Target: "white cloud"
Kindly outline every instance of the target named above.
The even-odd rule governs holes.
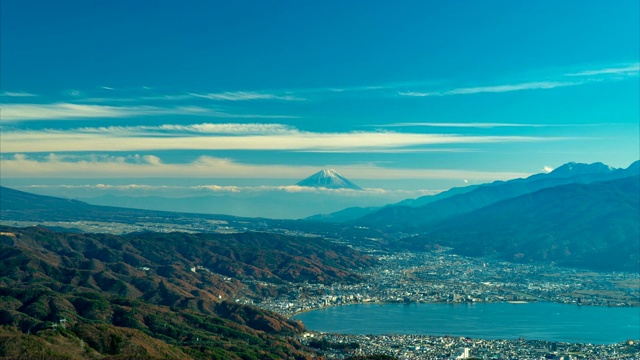
[[[73,130],[74,132],[89,133],[103,133],[116,134],[119,136],[163,135],[162,134],[176,135],[201,134],[231,134],[235,135],[258,134],[287,134],[297,132],[295,128],[287,125],[270,123],[266,124],[260,123],[203,123],[199,124],[182,125],[174,124],[167,124],[155,126],[128,126],[90,127],[81,128]]]
[[[202,156],[189,163],[165,163],[160,157],[135,155],[123,156],[93,155],[76,156],[52,154],[45,158],[35,158],[20,153],[13,156],[0,159],[3,178],[77,178],[81,179],[96,178],[205,178],[302,179],[318,171],[320,167],[314,166],[272,165],[242,164],[229,159]],[[355,181],[359,179],[471,179],[475,181],[486,181],[503,180],[527,176],[531,174],[511,172],[493,172],[441,169],[386,168],[375,164],[357,164],[343,165],[327,164],[321,168],[337,168],[341,174]],[[309,190],[288,187],[279,189],[285,191],[306,191]]]
[[[172,114],[203,114],[211,111],[205,108],[193,107],[186,107],[164,108],[152,106],[122,106],[88,105],[69,103],[56,103],[54,104],[3,104],[2,115],[3,121],[54,120],[65,120],[83,118],[119,118],[151,115]]]
[[[413,97],[419,97],[438,96],[443,95],[442,93],[436,92],[425,92],[409,91],[406,91],[402,92],[398,92],[398,95],[402,96]]]
[[[282,95],[276,94],[257,92],[251,92],[240,91],[236,92],[210,93],[206,94],[190,93],[191,96],[214,100],[227,101],[239,101],[262,100],[271,100],[294,101],[304,101],[305,99],[293,96],[294,95],[286,94]]]
[[[544,166],[543,169],[543,170],[545,173],[549,173],[553,171],[555,169],[553,168],[548,166]]]
[[[79,97],[83,95],[83,94],[81,91],[73,89],[69,90],[64,91],[64,95],[72,97]]]
[[[37,95],[31,93],[25,92],[11,92],[5,91],[0,94],[1,96],[10,97],[36,97]]]
[[[473,128],[485,128],[508,127],[535,127],[558,126],[555,124],[551,125],[543,124],[534,124],[512,123],[456,123],[428,122],[409,122],[405,123],[395,123],[379,125],[371,125],[378,127],[450,127]]]
[[[289,125],[269,123],[268,124],[258,123],[222,123],[218,124],[206,123],[201,124],[185,125],[163,125],[159,127],[162,130],[173,130],[203,133],[218,134],[282,134],[296,132],[298,131]]]
[[[417,189],[413,190],[391,190],[376,188],[366,188],[362,190],[317,188],[294,185],[278,186],[252,186],[218,185],[214,184],[189,186],[163,185],[153,185],[133,183],[129,184],[101,184],[63,185],[28,185],[12,186],[14,188],[29,192],[43,193],[53,195],[65,194],[65,197],[94,197],[109,194],[119,196],[129,196],[133,197],[148,196],[158,196],[166,198],[178,198],[198,196],[231,196],[239,198],[249,198],[267,196],[272,196],[280,194],[306,194],[320,196],[319,200],[326,196],[345,198],[350,198],[354,201],[367,201],[367,206],[371,206],[370,201],[376,199],[381,200],[385,203],[393,202],[408,198],[414,198],[427,195],[434,195],[442,191],[440,190]]]
[[[572,124],[568,123],[555,123],[551,124],[547,123],[486,123],[461,122],[459,123],[449,122],[402,122],[400,123],[379,124],[373,125],[367,125],[370,127],[384,128],[403,127],[435,127],[468,128],[482,128],[515,127],[519,128],[526,127],[538,128],[557,127],[591,127],[604,126],[609,127],[615,125],[620,125],[620,123],[576,123]]]
[[[402,148],[400,149],[396,148],[390,149],[386,148],[370,149],[365,149],[366,153],[400,154],[405,153],[462,153],[479,152],[482,150],[470,148],[445,148],[441,147],[433,148],[417,148],[413,147],[411,148]],[[355,148],[351,149],[344,149],[322,150],[312,150],[308,149],[302,150],[295,150],[296,152],[315,153],[360,153],[364,151],[359,148]]]
[[[420,92],[412,91],[400,92],[397,94],[401,96],[418,97],[440,96],[457,95],[462,95],[484,93],[499,93],[528,90],[551,89],[561,87],[580,85],[584,82],[568,82],[546,81],[541,82],[531,82],[516,84],[499,85],[461,88],[446,91],[430,92]]]
[[[583,84],[580,82],[530,82],[518,84],[477,87],[455,89],[445,93],[445,95],[469,94],[484,93],[495,93],[542,89],[551,89],[559,87],[571,86]]]
[[[410,147],[450,144],[469,144],[554,141],[567,138],[515,136],[469,136],[454,134],[430,134],[389,132],[345,132],[327,133],[300,131],[277,124],[259,125],[224,124],[219,126],[212,124],[202,124],[194,126],[166,125],[158,127],[119,127],[85,128],[61,131],[57,130],[22,131],[4,131],[0,150],[5,153],[84,151],[131,151],[166,150],[265,150],[350,152],[357,151],[375,151],[403,149],[408,152]],[[249,131],[242,136],[238,136],[238,131]],[[184,129],[192,129],[193,133],[185,134]],[[161,133],[156,130],[163,128],[167,131]],[[206,133],[206,131],[220,131],[220,133]],[[155,129],[156,135],[149,132]],[[179,131],[171,132],[172,128]]]
[[[2,104],[2,122],[19,122],[35,120],[62,120],[106,118],[119,118],[136,117],[154,115],[204,115],[213,116],[221,118],[245,118],[256,119],[260,118],[269,119],[298,118],[296,116],[280,115],[248,114],[232,114],[201,107],[193,106],[166,107],[152,106],[118,106],[87,104],[67,103],[42,104]]]
[[[583,76],[606,75],[637,75],[640,71],[640,63],[634,63],[634,64],[622,66],[612,67],[593,70],[589,70],[573,73],[569,73],[565,76]]]

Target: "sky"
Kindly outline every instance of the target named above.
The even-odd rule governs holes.
[[[625,167],[640,157],[640,12],[638,0],[596,1],[253,1],[53,1],[9,0],[1,1],[0,112],[0,179],[4,186],[104,189],[108,186],[220,186],[220,191],[288,186],[324,168],[332,168],[363,187],[421,194],[457,186],[516,178],[547,171],[571,161]]]

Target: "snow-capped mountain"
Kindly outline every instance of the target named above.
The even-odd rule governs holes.
[[[320,187],[332,189],[347,189],[362,190],[362,188],[352,182],[339,174],[335,170],[331,169],[326,169],[320,171],[301,181],[296,184],[300,186],[311,187]]]
[[[610,173],[616,170],[616,169],[610,166],[604,164],[600,162],[589,164],[585,164],[573,162],[569,162],[559,167],[551,172],[547,177],[568,177],[580,175],[590,175],[605,174]]]

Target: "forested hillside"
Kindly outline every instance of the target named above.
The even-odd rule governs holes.
[[[267,311],[234,303],[234,295],[263,296],[266,289],[259,286],[247,287],[237,279],[263,280],[276,284],[288,281],[306,281],[314,283],[353,282],[360,280],[349,268],[372,265],[372,260],[350,249],[319,239],[297,238],[258,233],[223,235],[218,234],[150,233],[125,235],[57,233],[40,227],[22,228],[0,227],[0,323],[3,327],[0,343],[1,356],[15,357],[22,353],[41,358],[99,358],[103,356],[154,358],[260,359],[303,358],[309,355],[302,346],[288,337],[304,330],[302,325]]]

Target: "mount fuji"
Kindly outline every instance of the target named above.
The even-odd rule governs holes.
[[[297,183],[296,185],[300,186],[311,187],[334,189],[344,189],[363,190],[363,189],[346,178],[342,176],[333,169],[326,169],[320,171]]]

